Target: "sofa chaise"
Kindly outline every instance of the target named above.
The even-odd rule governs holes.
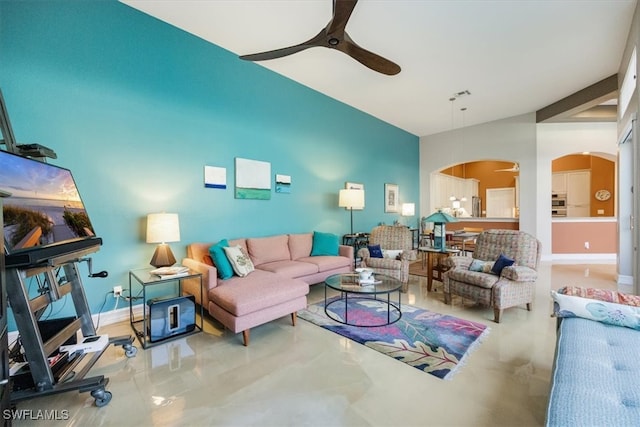
[[[194,296],[197,302],[205,307],[211,315],[234,333],[242,332],[245,346],[249,344],[249,332],[251,328],[290,314],[295,327],[296,312],[307,307],[307,295],[309,291],[309,285],[322,282],[330,275],[352,271],[354,263],[354,250],[352,246],[337,245],[337,254],[313,256],[314,233],[284,234],[267,237],[243,238],[228,241],[228,246],[240,246],[248,255],[255,269],[244,277],[234,276],[227,279],[218,278],[218,271],[210,255],[210,249],[214,243],[193,243],[187,246],[187,255],[182,264],[202,274],[204,301],[200,301],[199,281],[185,280],[183,292]]]

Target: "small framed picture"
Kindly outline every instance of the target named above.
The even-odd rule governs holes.
[[[395,213],[399,212],[399,202],[398,204],[399,196],[399,189],[398,185],[385,183],[384,187],[385,195],[384,199],[385,207],[384,211],[387,213]]]

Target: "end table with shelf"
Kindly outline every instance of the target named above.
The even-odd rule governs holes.
[[[435,272],[436,278],[440,281],[442,281],[443,273],[447,271],[450,268],[444,264],[444,259],[451,255],[456,255],[460,253],[460,249],[450,248],[436,248],[432,246],[421,246],[417,249],[422,255],[422,268],[425,269],[425,261],[427,265],[427,290],[429,293],[432,289],[432,285]]]
[[[149,334],[150,320],[147,311],[147,288],[151,286],[162,285],[167,285],[173,282],[176,290],[172,294],[166,295],[169,297],[173,296],[178,297],[182,295],[182,281],[188,279],[198,279],[200,283],[200,297],[199,301],[203,301],[202,274],[194,271],[190,270],[185,274],[165,276],[160,276],[150,273],[154,268],[143,268],[129,271],[129,293],[130,323],[140,343],[144,349],[176,339],[194,334],[203,331],[204,308],[200,304],[199,313],[199,323],[196,316],[195,328],[191,331],[174,335],[158,341],[151,342]],[[142,316],[135,316],[133,308],[134,293],[132,288],[135,282],[141,287],[141,292],[143,313]]]

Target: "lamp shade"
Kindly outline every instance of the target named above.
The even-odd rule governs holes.
[[[364,209],[365,203],[364,190],[352,189],[341,189],[339,193],[339,207],[342,207],[350,209]]]
[[[413,203],[403,203],[402,206],[401,215],[404,216],[414,216],[415,214],[415,204]]]
[[[147,222],[146,243],[159,243],[176,242],[180,241],[179,216],[175,213],[156,213],[147,215]]]
[[[454,217],[443,212],[438,211],[425,218],[426,222],[434,222],[434,246],[436,249],[445,250],[446,248],[446,231],[445,224],[449,222],[457,222],[458,220]]]
[[[423,220],[427,222],[440,223],[457,222],[458,220],[454,217],[443,212],[439,211],[434,213]]]

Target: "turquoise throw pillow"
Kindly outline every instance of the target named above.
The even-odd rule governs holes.
[[[337,256],[339,253],[339,237],[335,234],[319,232],[314,231],[312,247],[311,256],[320,256],[324,255],[333,256]]]
[[[215,265],[218,273],[218,277],[222,279],[228,279],[232,277],[234,273],[230,262],[229,261],[223,248],[229,246],[227,240],[223,239],[216,244],[210,247],[209,251]]]

